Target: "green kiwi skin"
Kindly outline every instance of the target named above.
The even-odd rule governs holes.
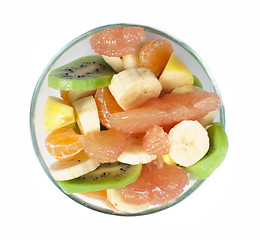
[[[69,90],[78,91],[93,90],[104,87],[110,84],[110,82],[115,72],[104,60],[102,56],[96,55],[91,56],[82,57],[69,63],[51,71],[48,77],[48,86],[57,90]],[[94,63],[99,72],[94,72],[77,76],[71,77],[70,75],[72,70],[78,69],[83,66],[89,66]]]
[[[64,192],[68,194],[75,193],[89,192],[110,189],[115,189],[124,187],[129,184],[135,182],[141,173],[142,168],[142,164],[135,165],[131,165],[118,162],[113,163],[107,163],[101,164],[98,168],[91,172],[80,177],[71,180],[61,181],[57,181],[57,182]],[[114,176],[108,176],[112,174]]]
[[[217,122],[214,122],[207,130],[210,141],[210,146],[208,151],[206,155],[199,161],[193,165],[187,168],[186,167],[186,171],[190,173],[190,179],[197,180],[202,180],[208,178],[221,164],[224,160],[228,150],[229,142],[228,144],[228,139],[224,129],[221,123]]]
[[[203,86],[200,80],[194,75],[193,74],[194,80],[194,84],[193,85],[201,88],[202,90],[203,88]]]

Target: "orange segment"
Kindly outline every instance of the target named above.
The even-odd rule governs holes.
[[[57,159],[61,161],[71,160],[73,157],[83,149],[82,145],[79,140],[80,135],[76,134],[71,127],[63,127],[58,129],[57,129],[50,133],[47,137],[45,141],[45,145],[48,152]]]
[[[120,112],[124,110],[119,106],[117,102],[111,93],[108,87],[103,87],[105,88],[101,88],[97,89],[95,96],[95,98],[98,110],[99,117],[101,124],[107,127],[107,128],[111,128],[110,122],[109,121],[109,117],[110,117],[112,113]]]
[[[161,39],[152,39],[145,43],[140,52],[139,60],[140,62],[140,66],[143,67],[150,69],[155,75],[157,77],[159,76],[165,67],[173,51],[173,48],[169,42],[165,40]]]
[[[89,198],[96,199],[101,201],[105,203],[108,207],[113,209],[116,210],[116,208],[114,206],[109,200],[107,196],[107,191],[105,190],[100,190],[102,191],[89,192],[79,193]]]

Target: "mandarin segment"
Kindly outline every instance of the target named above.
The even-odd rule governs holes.
[[[93,192],[88,192],[80,193],[80,194],[86,197],[94,199],[101,201],[105,204],[110,208],[114,210],[116,210],[116,209],[113,204],[109,201],[107,194],[107,191],[105,190],[102,190]]]
[[[58,129],[57,129],[50,133],[47,137],[45,141],[45,145],[48,152],[57,159],[61,161],[71,160],[73,157],[83,149],[82,145],[79,140],[79,135],[75,133],[71,127],[63,127]]]
[[[157,77],[161,74],[167,63],[173,51],[173,48],[171,44],[167,41],[163,39],[152,39],[147,42],[144,45],[141,49],[139,57],[140,66],[151,70],[155,75]]]
[[[99,117],[101,124],[107,127],[107,128],[111,128],[109,117],[110,117],[112,113],[120,112],[124,110],[119,106],[117,102],[111,93],[108,87],[103,87],[105,88],[101,88],[97,89],[95,96],[95,100],[97,105]]]

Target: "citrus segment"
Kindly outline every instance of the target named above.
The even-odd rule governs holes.
[[[88,192],[80,193],[80,194],[86,197],[94,199],[99,200],[105,203],[108,207],[113,209],[116,210],[116,209],[113,204],[112,205],[108,198],[107,193],[107,191],[105,190],[101,190],[99,191],[92,192]]]
[[[140,52],[139,60],[141,68],[142,67],[144,67],[150,69],[155,75],[157,77],[159,76],[165,67],[173,51],[173,48],[169,42],[165,40],[161,39],[152,39],[145,43]]]
[[[45,141],[45,145],[48,152],[57,159],[61,161],[71,160],[73,157],[83,149],[82,145],[79,140],[79,135],[75,133],[71,127],[63,127],[58,129],[57,129],[50,133],[47,137]]]
[[[111,127],[117,130],[129,133],[147,132],[145,131],[155,125],[163,127],[173,127],[175,124],[184,120],[195,120],[199,119],[203,117],[209,112],[218,109],[221,103],[219,96],[215,93],[205,92],[193,92],[178,94],[171,93],[167,94],[160,98],[156,98],[149,100],[140,107],[123,112],[113,113],[110,118]]]
[[[119,27],[114,28],[106,29],[93,35],[90,40],[90,44],[93,50],[99,54],[108,56],[113,57],[121,57],[130,53],[135,52],[135,45],[145,40],[145,33],[142,27]]]
[[[162,168],[158,169],[157,165],[153,163],[144,164],[140,175],[138,179],[134,183],[130,184],[123,188],[118,189],[121,193],[125,202],[136,204],[142,204],[148,202],[153,205],[160,204],[164,204],[176,198],[183,192],[183,188],[190,182],[187,175],[180,167],[164,164]]]
[[[97,132],[91,132],[86,135],[87,136],[82,136],[80,137],[80,141],[82,144],[84,149],[89,156],[94,159],[101,163],[112,162],[116,162],[118,158],[125,148],[126,146],[126,137],[124,133],[111,129],[109,129],[109,130]]]
[[[159,156],[168,154],[170,150],[170,145],[167,133],[164,132],[163,128],[156,125],[155,127],[149,128],[143,138],[143,146],[147,153],[150,154]]]
[[[112,113],[120,112],[124,110],[119,106],[117,102],[111,93],[108,87],[103,87],[105,88],[101,88],[97,89],[95,96],[95,100],[97,105],[99,117],[101,124],[102,124],[108,128],[112,128],[111,127],[109,120],[109,116],[110,117]]]

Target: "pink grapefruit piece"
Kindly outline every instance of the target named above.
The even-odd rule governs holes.
[[[82,145],[85,152],[92,158],[96,160],[101,163],[111,162],[115,162],[126,147],[126,137],[124,133],[111,129],[109,129],[109,130],[97,132],[93,132],[89,133],[85,136],[80,136],[80,141]]]
[[[165,204],[172,200],[176,198],[182,193],[184,188],[189,182],[188,176],[180,167],[164,164],[162,168],[159,169],[155,163],[151,162],[143,165],[141,174],[137,180],[134,183],[130,184],[123,188],[117,189],[121,194],[125,202],[133,204],[142,204],[148,202],[153,205],[159,204],[160,205]]]
[[[108,56],[113,57],[121,57],[136,51],[135,46],[139,43],[145,41],[145,33],[143,27],[123,27],[119,26],[114,28],[106,29],[93,35],[90,40],[90,44],[93,50],[99,54]]]
[[[165,132],[164,131],[162,127],[156,125],[153,127],[148,129],[146,133],[143,138],[143,147],[149,155],[155,155],[159,156],[168,154],[170,150],[170,143],[168,138],[168,134]]]
[[[176,124],[184,120],[197,120],[205,116],[209,112],[218,109],[221,103],[219,96],[216,93],[203,91],[204,92],[191,92],[178,94],[174,93],[166,94],[160,98],[154,98],[149,100],[138,108],[133,109],[122,112],[115,113],[111,114],[110,119],[110,124],[114,129],[128,133],[144,133],[150,128],[156,125],[167,128],[172,127]]]

